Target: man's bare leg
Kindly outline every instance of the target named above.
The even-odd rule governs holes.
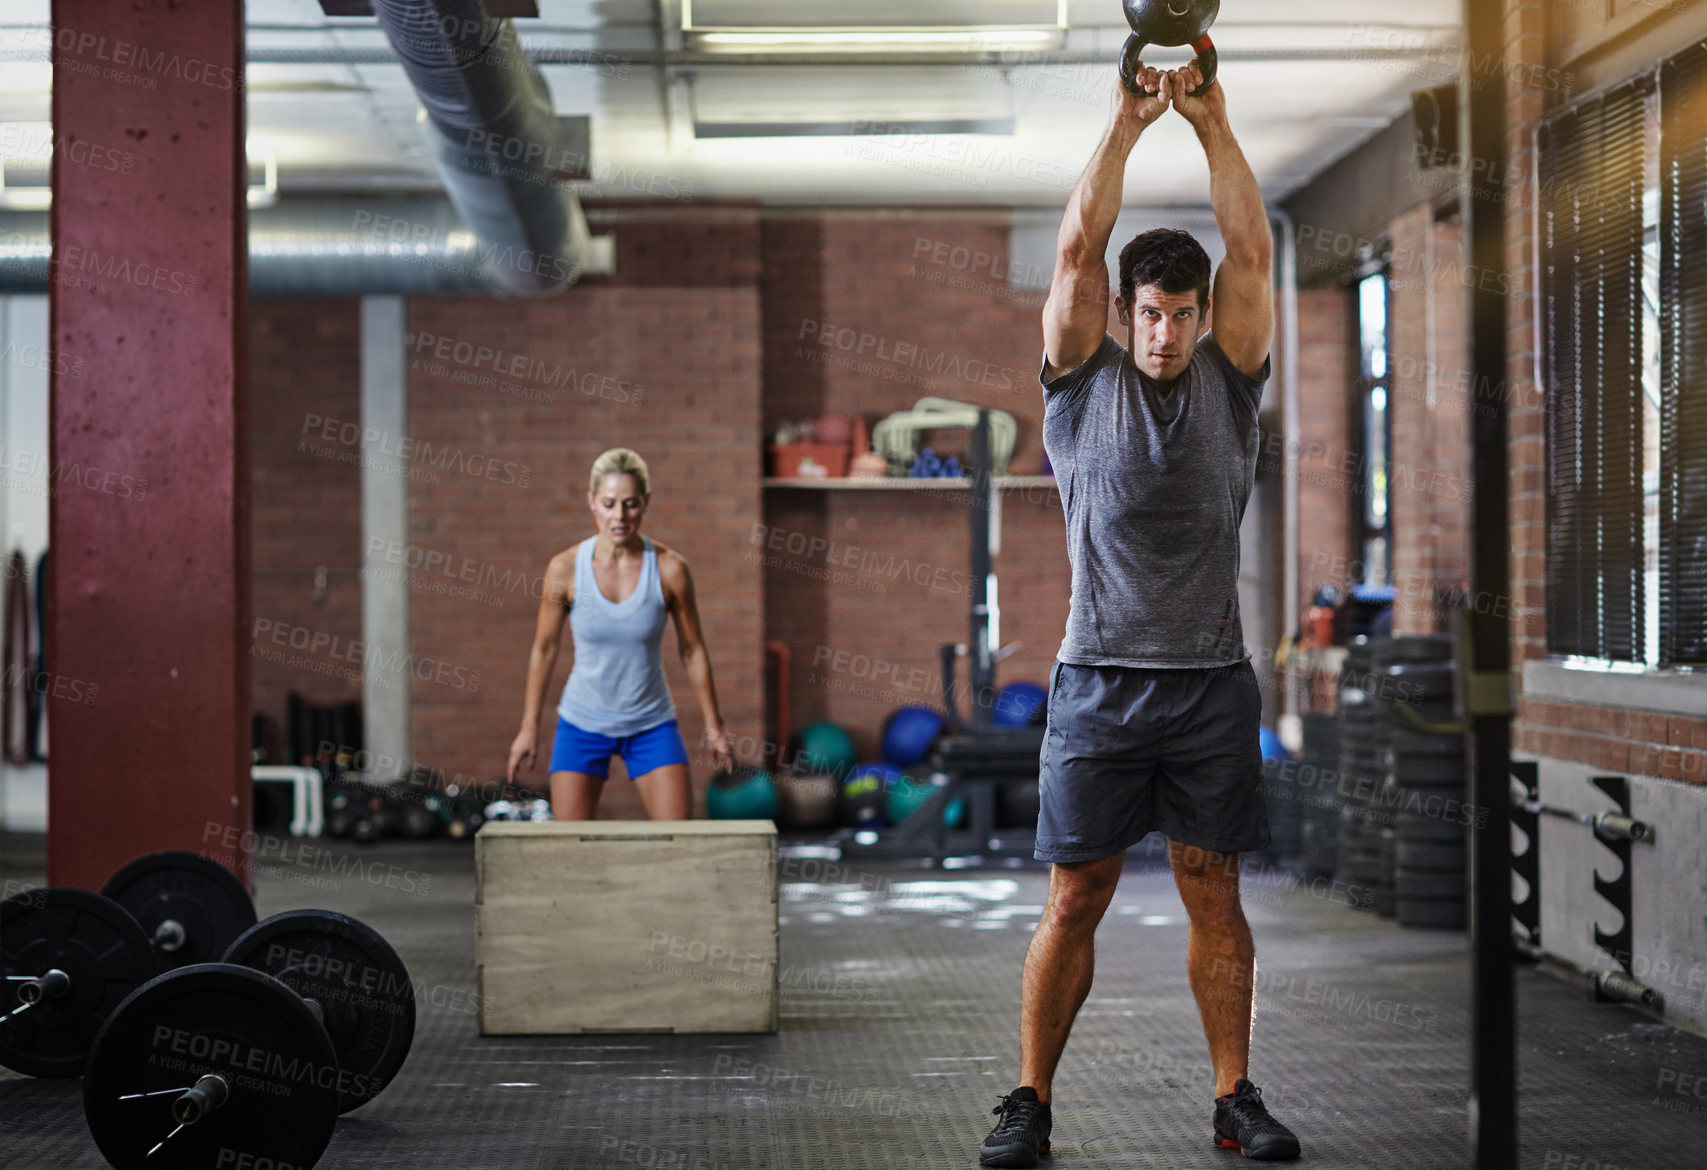
[[[1239,899],[1239,855],[1212,852],[1170,841],[1169,856],[1177,887],[1190,919],[1187,962],[1189,978],[1199,1009],[1215,1073],[1217,1097],[1231,1094],[1238,1079],[1247,1077],[1253,1014],[1254,942]]]
[[[1023,980],[1021,1034],[1021,1084],[1035,1088],[1042,1102],[1050,1102],[1052,1079],[1074,1020],[1091,987],[1094,970],[1094,933],[1116,889],[1124,862],[1124,853],[1100,861],[1056,864],[1052,867],[1050,886],[1043,913],[1027,952]]]

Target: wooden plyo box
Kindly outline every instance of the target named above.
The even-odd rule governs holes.
[[[776,827],[768,820],[695,821],[488,822],[476,836],[476,945],[481,1032],[488,1035],[665,1032],[773,1032],[777,1031],[778,945]]]

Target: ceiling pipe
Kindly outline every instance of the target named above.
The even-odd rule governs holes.
[[[477,238],[452,205],[441,199],[292,200],[249,213],[250,291],[258,295],[373,295],[490,294],[496,290],[491,271],[496,247]],[[47,212],[0,212],[0,294],[46,294],[51,243]],[[134,278],[125,257],[85,256],[78,277],[98,283],[123,281]],[[594,255],[582,274],[610,273],[612,267],[605,237],[593,237]]]
[[[556,176],[582,170],[586,160],[573,155],[560,130],[544,78],[520,45],[512,20],[490,18],[480,0],[373,0],[373,11],[423,105],[423,133],[449,199],[475,236],[484,268],[502,290],[521,296],[547,296],[569,286],[587,269],[610,267],[611,240],[592,238],[579,200]]]

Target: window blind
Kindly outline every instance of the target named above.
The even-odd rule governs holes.
[[[1660,538],[1660,653],[1662,665],[1707,665],[1707,45],[1668,61],[1661,71],[1661,271],[1660,294],[1661,333]]]
[[[1549,653],[1638,661],[1642,650],[1643,590],[1641,374],[1642,370],[1642,260],[1645,105],[1653,83],[1646,77],[1567,107],[1548,119],[1541,131],[1542,282],[1546,411],[1546,634]]]

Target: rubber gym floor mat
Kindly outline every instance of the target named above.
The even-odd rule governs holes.
[[[1041,867],[929,870],[893,864],[837,863],[834,882],[809,860],[786,859],[781,882],[781,1031],[775,1036],[479,1037],[473,947],[472,850],[452,842],[385,842],[369,848],[331,841],[277,844],[257,861],[259,913],[318,906],[354,915],[380,930],[408,963],[418,1000],[418,1035],[402,1074],[376,1100],[342,1119],[320,1166],[482,1170],[583,1167],[625,1170],[844,1170],[973,1166],[993,1106],[1017,1081],[1020,966],[1048,886]],[[1252,1074],[1275,1114],[1299,1133],[1308,1166],[1458,1168],[1467,1150],[1467,942],[1463,933],[1412,931],[1346,906],[1345,888],[1256,869],[1244,887],[1259,954]],[[1098,937],[1098,974],[1057,1077],[1053,1167],[1230,1167],[1243,1161],[1210,1147],[1212,1076],[1184,963],[1187,930],[1183,909],[1165,870],[1130,866]],[[1707,1077],[1707,1041],[1621,1006],[1591,1004],[1582,990],[1528,968],[1518,974],[1523,1170],[1667,1170],[1698,1166],[1707,1130],[1707,1099],[1677,1088]],[[22,1170],[83,1170],[103,1166],[82,1122],[80,1083],[0,1075],[0,1166]]]

